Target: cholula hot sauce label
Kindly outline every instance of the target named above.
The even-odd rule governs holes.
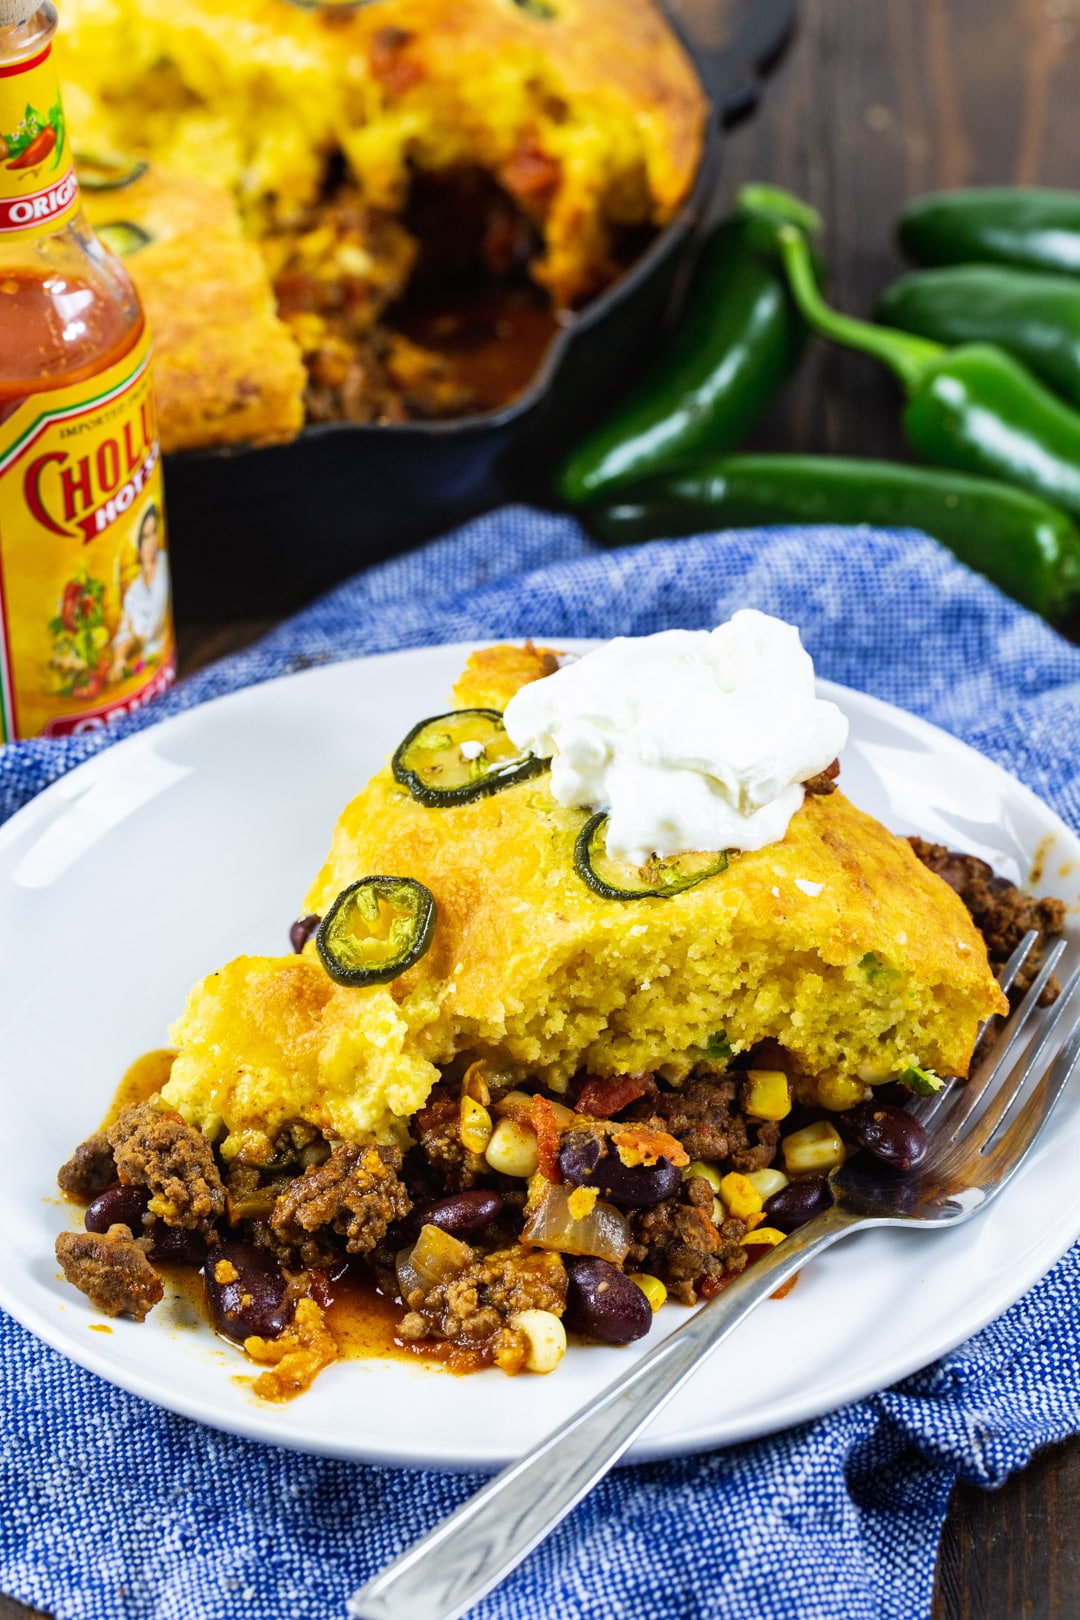
[[[145,335],[123,359],[87,382],[30,396],[0,426],[0,735],[5,740],[42,734],[53,736],[98,729],[141,705],[173,681],[175,664],[161,470],[149,372],[149,345]]]
[[[149,367],[149,341],[145,332],[121,357],[103,356],[103,368],[66,386],[50,387],[48,378],[0,387],[0,742],[43,734],[55,736],[99,729],[138,707],[171,684],[175,667],[162,478]],[[74,213],[79,197],[54,75],[46,53],[0,70],[0,244],[48,235]],[[34,276],[32,253],[26,271],[0,269],[0,295],[18,296],[21,283]]]
[[[0,241],[49,234],[75,215],[79,198],[78,185],[69,147],[56,70],[51,60],[51,43],[38,54],[17,62],[0,63]]]

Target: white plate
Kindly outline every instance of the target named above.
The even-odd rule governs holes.
[[[648,1339],[630,1349],[574,1348],[553,1377],[509,1379],[494,1370],[465,1379],[395,1361],[348,1361],[326,1370],[309,1393],[284,1407],[258,1404],[241,1377],[250,1365],[176,1304],[160,1305],[144,1325],[117,1320],[106,1333],[86,1300],[58,1278],[53,1239],[74,1217],[55,1195],[55,1171],[77,1142],[97,1126],[124,1069],[142,1051],[161,1045],[190,983],[237,953],[287,950],[287,928],[325,852],[337,814],[417,718],[442,706],[468,649],[443,646],[330,666],[248,689],[164,722],[102,754],[50,788],[0,830],[0,1036],[5,1174],[0,1181],[0,1303],[72,1360],[139,1396],[222,1429],[320,1454],[395,1463],[488,1467],[517,1455],[594,1394],[683,1316],[679,1307],[665,1306]],[[910,1374],[971,1335],[1028,1289],[1080,1234],[1080,1093],[1067,1095],[1031,1164],[987,1214],[948,1234],[877,1232],[846,1241],[812,1264],[788,1299],[766,1303],[663,1413],[630,1455],[640,1461],[738,1441],[814,1417]],[[822,683],[852,722],[842,781],[850,798],[900,833],[916,832],[982,856],[1013,880],[1027,880],[1037,856],[1045,874],[1035,888],[1075,902],[1080,891],[1080,842],[1050,810],[1006,773],[941,732],[878,701]],[[1080,958],[1076,918],[1069,952]]]

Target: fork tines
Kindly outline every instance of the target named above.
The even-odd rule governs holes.
[[[1065,1085],[1080,1065],[1080,1023],[1071,1014],[1071,1004],[1080,986],[1080,967],[1074,971],[1049,1010],[1034,1024],[1039,999],[1067,946],[1062,939],[1050,949],[1019,1006],[1006,1018],[996,1042],[988,1049],[966,1085],[955,1085],[926,1101],[932,1106],[919,1117],[934,1120],[928,1164],[935,1179],[959,1185],[1002,1185],[1018,1167]],[[1029,933],[1003,969],[1000,979],[1003,988],[1011,987],[1038,937]]]
[[[1039,937],[1036,929],[1026,933],[997,975],[1001,990],[1008,995]],[[956,1101],[957,1082],[950,1078],[936,1094],[919,1100],[909,1111],[926,1126],[940,1113],[946,1103]],[[995,1016],[983,1024],[977,1034],[973,1052],[972,1063],[986,1054],[987,1037],[990,1032],[1000,1040],[1004,1025],[999,1025]],[[973,1077],[964,1089],[965,1093],[976,1084]],[[1029,998],[1025,998],[1025,1010],[1032,1004]]]

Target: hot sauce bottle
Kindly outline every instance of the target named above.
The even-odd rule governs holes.
[[[146,325],[136,292],[121,262],[97,240],[83,218],[51,46],[58,16],[50,0],[0,0],[0,744],[15,738],[99,730],[169,686],[175,669],[164,508]]]

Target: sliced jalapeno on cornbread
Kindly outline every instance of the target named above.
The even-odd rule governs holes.
[[[149,164],[144,160],[115,155],[79,153],[76,158],[79,182],[82,189],[89,191],[109,191],[122,189],[133,183],[146,173]]]
[[[479,708],[454,711],[419,722],[406,737],[393,756],[392,768],[395,779],[425,806],[438,808],[470,802],[538,774],[548,767],[548,762],[516,747],[505,731],[502,714],[497,710]]]
[[[347,887],[336,898],[316,932],[316,952],[329,976],[339,984],[354,987],[389,982],[417,962],[426,953],[433,935],[437,913],[435,898],[426,886],[410,878],[370,875]]]
[[[140,226],[130,221],[119,220],[94,226],[96,236],[120,257],[126,257],[149,245],[154,238]]]
[[[361,9],[370,4],[375,0],[289,0],[289,3],[302,10],[311,11],[321,10],[332,11],[349,11]]]
[[[728,852],[687,852],[664,857],[652,855],[640,866],[608,855],[606,847],[607,812],[598,812],[587,820],[577,838],[574,857],[576,871],[589,887],[605,898],[623,900],[672,897],[725,870],[728,865]]]

